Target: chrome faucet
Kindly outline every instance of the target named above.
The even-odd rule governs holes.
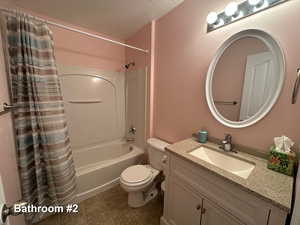
[[[132,126],[129,128],[129,129],[128,133],[134,135],[136,134],[136,128]]]
[[[135,141],[135,137],[134,137],[136,133],[136,128],[132,126],[131,126],[128,131],[128,133],[131,135],[125,139],[127,140],[125,141],[130,142],[134,142]]]
[[[224,140],[221,141],[221,145],[220,148],[224,150],[226,152],[233,152],[237,153],[237,151],[233,150],[232,137],[230,134],[226,134]]]

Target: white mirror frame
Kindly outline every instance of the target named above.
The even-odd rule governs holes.
[[[245,30],[235,34],[225,41],[218,50],[215,55],[209,67],[206,80],[206,99],[210,110],[215,119],[224,125],[228,127],[235,128],[241,128],[250,126],[254,124],[260,120],[269,113],[272,108],[278,99],[282,89],[284,81],[285,69],[285,63],[284,54],[282,49],[272,36],[267,33],[263,31],[254,29]],[[267,101],[255,115],[246,120],[242,121],[232,121],[225,118],[220,114],[216,107],[214,103],[212,92],[213,77],[216,66],[220,58],[223,54],[226,49],[234,42],[242,38],[246,38],[247,37],[251,37],[256,38],[264,42],[273,54],[275,59],[274,66],[276,66],[275,71],[279,71],[278,75],[279,77],[277,86],[275,94],[267,100]]]

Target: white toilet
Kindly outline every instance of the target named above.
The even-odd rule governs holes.
[[[148,147],[147,147],[150,165],[135,165],[129,167],[123,171],[120,177],[120,182],[121,186],[124,190],[128,192],[128,206],[135,208],[140,207],[144,205],[156,196],[158,192],[156,187],[157,183],[155,179],[158,175],[163,169],[163,164],[162,160],[164,159],[164,148],[170,144],[155,138],[151,138],[147,140]]]

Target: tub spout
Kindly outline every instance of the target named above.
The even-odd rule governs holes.
[[[135,138],[126,138],[126,142],[134,142],[135,140]]]

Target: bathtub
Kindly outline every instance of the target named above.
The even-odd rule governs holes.
[[[132,165],[139,163],[141,155],[145,152],[143,150],[135,146],[136,145],[129,144],[123,141],[117,141],[109,143],[84,149],[77,149],[73,154],[76,171],[77,179],[77,198],[78,202],[82,201],[95,195],[100,192],[104,191],[118,184],[120,175],[124,169]]]

